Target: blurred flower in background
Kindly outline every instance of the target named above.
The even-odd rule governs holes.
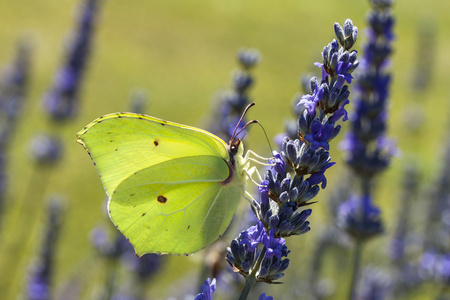
[[[398,2],[394,17],[391,0],[375,0],[352,4],[352,13],[359,22],[368,2],[372,10],[367,16],[369,28],[363,31],[367,37],[358,54],[347,51],[357,38],[353,23],[335,27],[336,40],[325,46],[317,77],[302,80],[303,92],[293,99],[292,119],[285,122],[284,133],[276,137],[275,165],[264,172],[262,185],[256,193],[255,216],[237,216],[233,242],[223,242],[211,253],[210,274],[202,274],[197,265],[206,260],[201,254],[181,259],[148,254],[138,259],[129,243],[105,220],[98,222],[100,197],[90,198],[99,187],[86,183],[91,174],[84,170],[85,163],[72,153],[74,131],[83,125],[75,120],[95,114],[80,105],[84,97],[102,114],[125,108],[129,91],[140,84],[150,88],[156,116],[161,108],[167,113],[185,115],[173,106],[190,104],[189,114],[195,114],[198,108],[188,95],[195,84],[207,86],[206,77],[189,78],[183,72],[192,66],[185,56],[217,73],[227,69],[219,59],[233,51],[223,46],[236,34],[241,42],[259,47],[242,49],[237,55],[238,67],[232,74],[230,90],[221,95],[214,107],[210,130],[227,140],[247,104],[256,100],[265,110],[257,117],[271,130],[279,131],[282,109],[277,97],[285,91],[297,63],[306,64],[307,51],[314,51],[310,38],[320,41],[323,30],[315,24],[344,16],[348,7],[346,2],[330,3],[318,13],[314,3],[296,2],[300,9],[286,2],[271,10],[270,5],[245,1],[224,11],[218,3],[188,5],[184,3],[125,3],[95,0],[82,0],[77,11],[76,25],[63,50],[48,51],[53,40],[46,35],[53,30],[46,22],[48,32],[39,32],[36,43],[21,38],[14,51],[14,56],[0,74],[0,265],[6,275],[0,277],[0,298],[57,299],[156,299],[163,294],[182,299],[227,299],[255,269],[257,282],[251,295],[259,299],[342,299],[344,282],[349,281],[352,240],[371,240],[383,232],[384,238],[374,240],[365,246],[355,299],[449,299],[449,158],[447,140],[434,144],[433,139],[447,129],[441,123],[446,94],[445,75],[446,58],[435,54],[446,52],[442,37],[446,36],[445,5],[430,18],[421,16],[419,23],[412,12],[426,12],[435,8],[414,2]],[[39,15],[48,10],[55,28],[72,21],[55,13],[54,4],[26,2],[21,4],[1,3],[4,45],[17,26],[14,17],[37,32],[42,29]],[[334,139],[348,123],[351,127],[341,145],[347,152],[346,161],[355,174],[341,173],[330,159]],[[403,153],[418,152],[400,171],[391,158],[398,153],[395,143],[387,135],[399,135]],[[43,65],[49,57],[62,52],[62,60],[49,87]],[[130,111],[145,113],[148,92],[134,88]],[[391,65],[393,30],[397,19],[399,24],[396,62]],[[406,111],[406,129],[394,124],[404,102]],[[316,209],[312,219],[312,204],[319,200],[328,217]],[[288,61],[281,54],[299,50],[303,52]],[[230,263],[230,272],[221,272],[218,261]],[[296,244],[287,237],[310,232]],[[355,96],[352,109],[346,107],[350,93]],[[372,182],[355,188],[352,184],[362,179]],[[201,49],[204,36],[209,30],[206,50]],[[164,92],[164,101],[182,96],[180,102],[162,102]],[[45,114],[35,108],[38,97]],[[69,10],[67,5],[57,5],[60,12]],[[267,285],[262,283],[276,283],[283,279],[284,285]],[[258,86],[253,74],[258,65]],[[316,197],[326,187],[324,199]],[[436,147],[445,151],[439,159]],[[253,150],[253,137],[246,146]],[[91,65],[94,76],[86,76]],[[100,55],[91,61],[93,50]],[[392,163],[386,178],[381,176]],[[356,89],[349,88],[350,82],[356,83]],[[26,6],[31,14],[17,6]],[[282,40],[290,40],[292,49]],[[350,122],[337,125],[348,117]],[[83,86],[91,90],[86,96]],[[397,209],[397,215],[386,209]],[[174,28],[182,33],[174,36]],[[395,96],[392,106],[387,102]],[[290,38],[295,35],[301,43]]]

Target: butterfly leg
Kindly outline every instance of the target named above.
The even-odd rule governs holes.
[[[275,166],[273,165],[275,164],[271,163],[262,162],[265,161],[269,161],[273,158],[267,158],[260,156],[254,152],[250,150],[248,150],[243,159],[243,160],[245,163],[251,161],[255,162],[257,164],[267,166]],[[255,157],[256,158],[251,157],[249,156],[251,155]],[[264,160],[262,161],[260,161],[261,160],[258,160],[258,159]]]
[[[246,190],[243,197],[251,203],[254,201],[255,201],[255,200],[251,194],[247,191]]]
[[[248,170],[245,170],[245,172],[250,180],[257,186],[259,187],[263,186],[255,180],[252,176],[255,172],[258,178],[259,182],[262,182],[263,180],[259,172],[255,166],[254,166]]]
[[[259,204],[248,191],[246,191],[243,197],[249,202],[252,207],[252,210],[256,213],[254,214],[258,214],[258,211],[260,211],[259,206]],[[256,216],[259,218],[260,218],[260,216]]]
[[[247,153],[247,155],[251,155],[250,154],[256,157],[257,158],[264,160],[267,160],[265,161],[270,160],[274,158],[272,157],[267,158],[259,155],[253,151],[252,150],[248,150]]]

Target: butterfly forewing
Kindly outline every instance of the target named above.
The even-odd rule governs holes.
[[[207,155],[219,156],[226,160],[230,160],[226,144],[215,136],[203,130],[162,120],[148,116],[130,113],[116,113],[101,117],[92,122],[77,134],[77,141],[83,145],[89,153],[97,168],[102,180],[105,189],[108,195],[126,178],[141,170],[158,163],[176,158],[188,156]]]

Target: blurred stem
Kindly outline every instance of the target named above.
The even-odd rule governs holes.
[[[22,224],[22,226],[17,226],[17,230],[6,231],[4,243],[11,251],[15,253],[16,258],[13,262],[5,262],[10,266],[5,268],[10,270],[9,272],[10,282],[20,283],[26,270],[26,266],[29,262],[27,259],[31,251],[30,249],[34,249],[33,244],[36,231],[40,229],[38,225],[43,210],[42,201],[49,182],[49,167],[36,164],[33,164],[28,184],[26,185],[23,197],[16,199],[17,204],[12,215],[12,220],[7,224]],[[13,283],[10,286],[8,299],[13,299],[14,290],[17,288]],[[12,263],[20,267],[11,267]]]
[[[361,181],[361,187],[362,191],[361,191],[363,196],[370,196],[371,194],[371,190],[372,180],[371,180],[367,178],[362,178]]]
[[[356,300],[357,285],[359,277],[362,253],[363,250],[364,240],[361,238],[356,237],[355,242],[355,246],[353,260],[353,268],[348,300]],[[370,199],[371,191],[371,187],[372,181],[367,178],[361,178],[361,195],[362,193],[361,201],[366,201],[366,197]],[[360,208],[360,212],[359,216],[364,223],[364,219],[367,214],[364,210],[368,208],[365,203],[361,203]]]
[[[353,264],[353,268],[351,282],[348,299],[351,300],[355,300],[356,298],[356,294],[357,282],[359,278],[361,259],[363,247],[364,242],[360,239],[357,239],[356,242],[354,251]]]
[[[444,300],[449,299],[450,295],[450,287],[447,285],[443,284],[439,290],[439,293],[436,299],[437,300]]]
[[[101,300],[107,300],[112,299],[116,290],[118,267],[118,258],[114,257],[115,258],[108,259],[107,266],[107,271],[105,284],[104,293],[101,298],[103,299]]]
[[[314,253],[312,261],[312,267],[310,273],[309,282],[311,289],[311,293],[313,297],[313,299],[319,299],[321,298],[318,292],[319,290],[319,283],[318,285],[319,280],[320,272],[322,268],[322,263],[324,259],[325,253],[325,249],[326,251],[327,247],[325,239],[319,239],[318,243],[316,246],[315,250],[312,252]]]
[[[258,259],[256,263],[252,269],[251,273],[246,277],[245,282],[243,289],[239,298],[239,300],[243,300],[247,299],[250,290],[256,281],[256,275],[258,271],[260,268],[262,261],[265,256],[267,248],[264,246],[261,252],[258,257]]]

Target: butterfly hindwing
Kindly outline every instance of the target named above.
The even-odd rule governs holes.
[[[230,170],[224,160],[216,156],[183,157],[149,167],[131,176],[121,183],[113,194],[109,203],[110,217],[115,224],[121,224],[117,227],[130,241],[134,246],[137,254],[152,253],[183,254],[192,253],[200,250],[218,238],[228,226],[235,211],[242,193],[242,186],[231,184],[224,185],[223,182],[229,175]]]

